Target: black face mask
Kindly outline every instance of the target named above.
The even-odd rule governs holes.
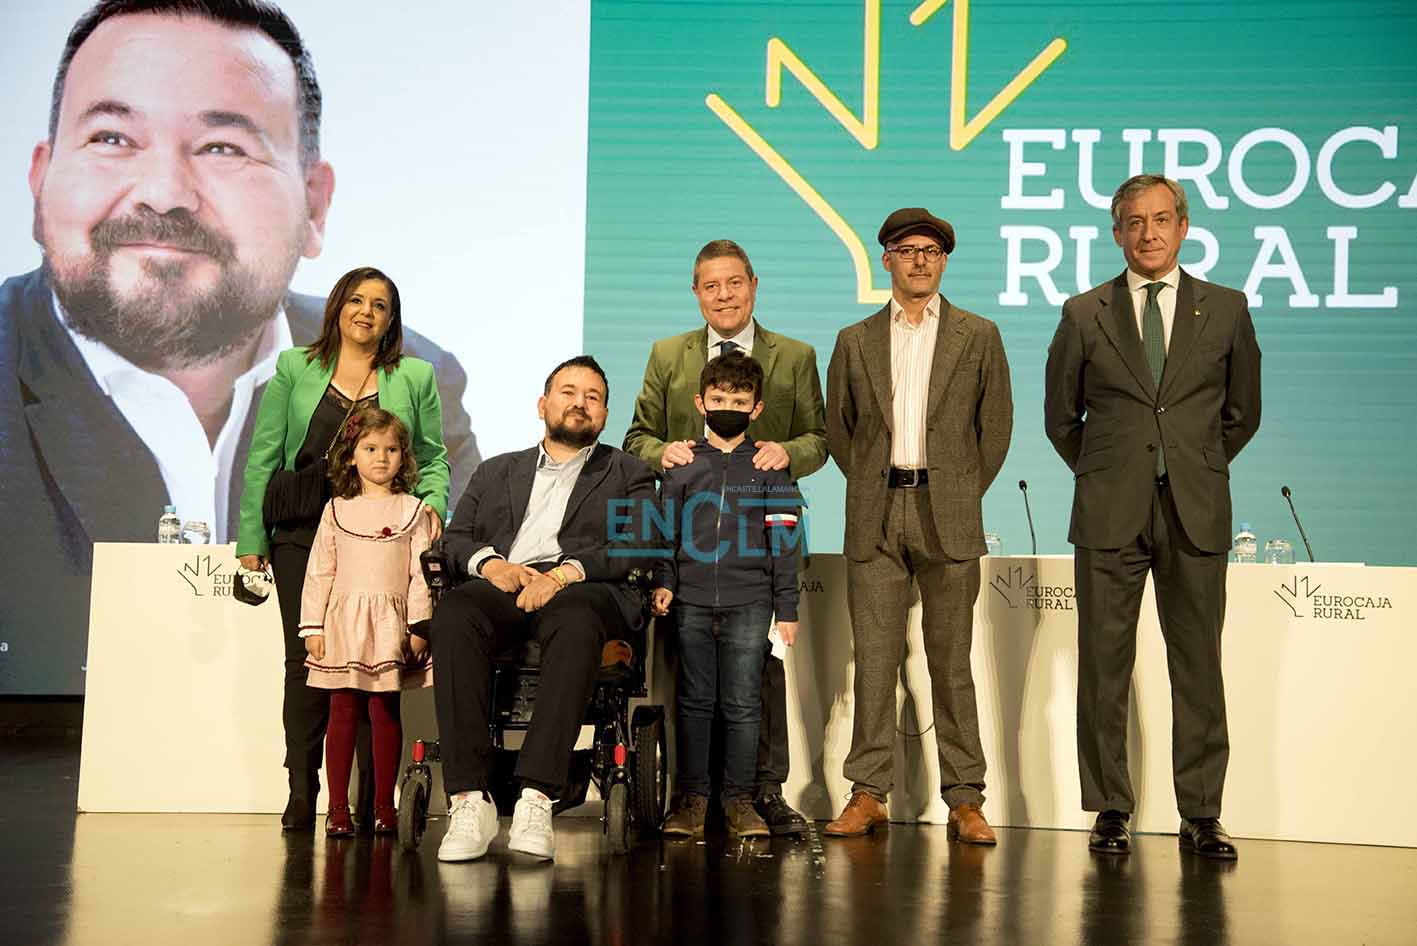
[[[727,409],[706,411],[705,417],[708,428],[719,437],[726,439],[731,439],[745,432],[751,422],[751,412]]]

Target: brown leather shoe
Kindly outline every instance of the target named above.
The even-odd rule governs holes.
[[[979,806],[971,804],[963,804],[951,809],[947,829],[949,838],[963,843],[983,845],[994,845],[998,842],[995,833],[984,817]]]
[[[700,795],[686,794],[676,799],[672,810],[661,826],[661,834],[670,837],[680,837],[694,839],[702,839],[704,835],[707,807],[707,797]]]
[[[766,838],[771,836],[771,831],[766,823],[757,812],[750,797],[740,797],[724,801],[725,824],[729,838]]]
[[[837,819],[827,824],[823,830],[826,835],[834,837],[850,837],[866,835],[871,832],[878,826],[887,826],[889,821],[885,805],[867,792],[857,790],[852,796],[842,813]]]

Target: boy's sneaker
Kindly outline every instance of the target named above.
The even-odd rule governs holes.
[[[746,838],[771,837],[771,831],[754,807],[752,799],[748,797],[725,799],[724,806],[726,827],[730,838]]]
[[[461,792],[452,796],[447,830],[438,850],[438,860],[446,862],[466,861],[483,857],[498,829],[496,807],[482,791]]]
[[[554,858],[554,835],[551,822],[553,802],[542,793],[532,788],[523,788],[520,799],[515,806],[508,844],[510,850],[549,860]]]
[[[662,824],[661,833],[666,836],[702,839],[704,835],[708,799],[704,796],[695,794],[685,794],[678,797],[669,815]]]

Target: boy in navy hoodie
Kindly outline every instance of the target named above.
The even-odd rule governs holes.
[[[774,614],[780,638],[790,646],[797,632],[799,519],[802,497],[786,470],[757,470],[752,463],[756,448],[746,437],[747,426],[763,411],[764,376],[760,363],[739,351],[710,360],[702,372],[696,406],[706,420],[707,436],[693,445],[694,462],[667,470],[660,488],[660,526],[669,540],[669,553],[658,566],[652,608],[660,616],[674,608],[679,642],[677,800],[661,830],[668,836],[702,838],[710,786],[709,757],[715,707],[721,708],[724,720],[723,803],[730,837],[767,837],[771,832],[752,804],[761,708],[761,678]]]

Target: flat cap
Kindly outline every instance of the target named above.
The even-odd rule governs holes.
[[[936,237],[940,242],[945,253],[952,253],[956,243],[954,229],[950,223],[933,215],[924,208],[901,208],[890,214],[883,223],[878,234],[878,239],[883,247],[910,234],[921,233]]]

